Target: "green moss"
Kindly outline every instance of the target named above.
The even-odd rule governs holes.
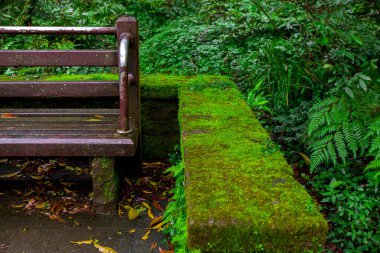
[[[147,99],[168,100],[172,99],[173,100],[178,100],[178,87],[182,84],[187,82],[191,77],[178,76],[158,75],[149,75],[141,78],[142,87],[141,92],[141,96]]]
[[[182,139],[182,146],[185,165],[188,226],[188,240],[190,248],[213,252],[253,252],[263,250],[267,252],[301,252],[308,250],[316,251],[326,240],[327,224],[314,202],[301,185],[294,179],[292,170],[280,152],[273,149],[269,136],[256,119],[236,88],[228,79],[224,78],[206,76],[192,79],[180,88],[180,103],[179,116]]]
[[[115,170],[114,169],[114,163],[113,158],[105,157],[101,157],[103,158],[96,158],[100,166],[99,169],[101,170],[98,177],[95,177],[95,180],[98,180],[97,185],[101,185],[100,189],[106,200],[108,202],[116,201],[118,199],[118,195],[120,191],[119,187],[120,185],[120,181],[118,176]]]

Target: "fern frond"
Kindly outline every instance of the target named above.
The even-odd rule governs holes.
[[[327,148],[329,156],[329,157],[332,161],[334,165],[334,167],[337,163],[337,154],[335,150],[334,146],[332,142],[330,142],[327,144]]]
[[[347,152],[343,134],[339,131],[334,134],[334,144],[338,154],[339,158],[342,159],[343,163],[347,162],[346,161],[347,155],[348,157],[348,152]]]
[[[351,124],[347,123],[343,125],[342,130],[347,146],[352,153],[353,153],[353,156],[356,160],[358,148],[358,142],[351,128]]]

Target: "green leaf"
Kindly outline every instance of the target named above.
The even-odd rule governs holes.
[[[337,181],[333,180],[330,184],[331,189],[332,188],[335,188],[339,186],[345,182],[341,181]]]
[[[346,93],[350,98],[354,98],[354,95],[352,90],[348,87],[344,87],[344,89]]]
[[[369,76],[362,74],[357,75],[363,80],[369,81],[373,81],[372,80]]]
[[[366,92],[367,90],[367,86],[365,82],[365,80],[364,82],[361,78],[359,81],[359,86]]]
[[[360,37],[359,37],[355,35],[351,35],[351,38],[358,44],[362,46],[363,44],[363,42]]]

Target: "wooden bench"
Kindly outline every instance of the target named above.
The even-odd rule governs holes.
[[[11,157],[27,156],[50,157],[76,157],[81,156],[92,157],[94,193],[94,204],[105,209],[115,200],[116,183],[112,183],[115,175],[113,171],[114,157],[129,157],[135,163],[139,163],[140,151],[140,103],[138,43],[137,19],[130,17],[120,17],[114,27],[0,27],[0,34],[62,34],[115,35],[118,47],[116,50],[0,50],[0,67],[64,66],[82,66],[119,67],[119,81],[6,81],[0,82],[0,100],[36,98],[58,98],[62,100],[77,98],[92,98],[101,99],[113,97],[117,99],[119,107],[114,109],[104,108],[26,108],[0,109],[0,156]]]

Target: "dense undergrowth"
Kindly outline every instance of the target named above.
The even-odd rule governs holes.
[[[203,74],[219,74],[231,76],[235,80],[262,122],[272,134],[273,139],[280,145],[299,177],[322,204],[322,208],[330,222],[329,242],[325,250],[351,252],[376,252],[380,245],[379,217],[380,145],[380,85],[379,64],[380,46],[379,29],[380,5],[378,1],[364,0],[347,1],[335,0],[319,1],[276,0],[272,1],[257,0],[227,1],[201,0],[160,0],[64,1],[29,0],[24,4],[15,4],[11,1],[3,0],[0,9],[0,25],[113,25],[117,17],[126,13],[137,16],[140,21],[141,41],[141,69],[143,73],[164,73],[190,75]],[[37,48],[56,48],[61,49],[111,47],[115,41],[106,36],[69,36],[0,36],[0,49]],[[92,68],[28,68],[20,70],[1,68],[0,72],[10,75],[17,73],[37,75],[43,73],[86,73],[115,70]],[[177,236],[183,232],[179,226],[173,235]]]

